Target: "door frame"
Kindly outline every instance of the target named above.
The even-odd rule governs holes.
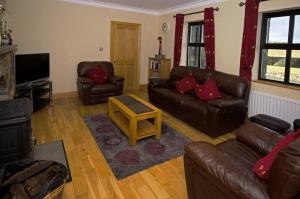
[[[114,39],[113,26],[116,25],[132,25],[137,27],[138,29],[138,36],[137,40],[138,44],[138,51],[136,61],[136,70],[137,72],[136,77],[136,81],[134,87],[135,89],[139,89],[140,87],[140,70],[141,52],[141,24],[135,23],[126,22],[116,21],[111,21],[110,41],[110,60],[112,64],[113,62],[113,46]],[[126,82],[126,79],[125,80]]]

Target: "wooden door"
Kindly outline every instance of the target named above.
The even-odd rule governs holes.
[[[140,49],[140,32],[141,24],[135,24],[123,22],[117,22],[113,21],[111,24],[111,44],[110,59],[114,66],[116,76],[117,75],[123,76],[125,79],[124,90],[133,90],[139,88],[139,71]]]

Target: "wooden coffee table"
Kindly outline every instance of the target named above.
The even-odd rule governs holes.
[[[108,98],[108,113],[109,117],[123,132],[129,138],[129,142],[131,145],[135,145],[137,140],[147,137],[151,136],[155,136],[156,139],[159,139],[161,135],[161,110],[151,104],[132,94],[125,96],[117,96]]]

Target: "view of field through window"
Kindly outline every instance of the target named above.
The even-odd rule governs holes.
[[[261,52],[261,59],[260,78],[270,80],[300,85],[300,53],[299,46],[297,49],[295,46],[300,44],[300,15],[296,15],[300,12],[298,10],[297,14],[289,13],[285,12],[284,16],[276,16],[268,15],[266,18],[265,28],[263,29],[265,38]],[[289,33],[293,30],[293,34]],[[290,23],[292,19],[292,23]]]
[[[265,76],[264,78],[272,80],[280,81],[284,81],[285,72],[286,56],[286,50],[279,50],[269,49],[267,50],[263,50],[262,65],[264,65],[267,67],[262,67],[262,69],[265,69]],[[300,84],[300,50],[293,50],[292,53],[290,72],[290,83],[299,84]]]

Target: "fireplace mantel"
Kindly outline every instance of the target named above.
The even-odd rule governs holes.
[[[15,92],[15,60],[14,62],[15,53],[17,49],[17,45],[11,45],[9,46],[0,46],[0,101],[6,100],[13,99]]]
[[[0,46],[0,55],[2,55],[10,52],[18,50],[17,49],[17,45],[15,44],[7,46]]]

